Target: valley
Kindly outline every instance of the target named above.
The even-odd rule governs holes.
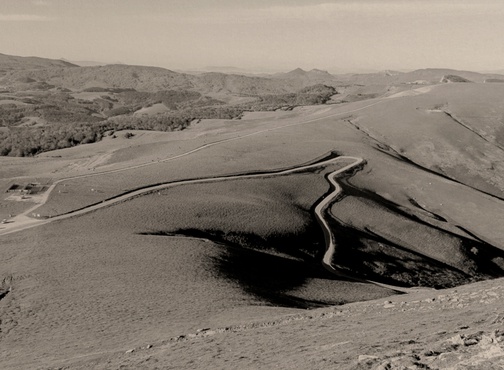
[[[502,363],[500,295],[504,266],[504,162],[503,150],[504,84],[497,82],[499,76],[472,72],[431,69],[410,72],[336,75],[317,70],[299,70],[268,76],[243,76],[214,73],[192,75],[151,67],[117,65],[85,68],[54,61],[17,59],[14,68],[3,55],[0,98],[3,148],[0,164],[0,360],[5,368],[200,368],[211,361],[215,368],[257,368],[259,364],[292,368],[335,366],[342,369],[399,368],[403,366],[450,366],[462,361]],[[30,148],[13,145],[26,136],[34,139]],[[293,339],[300,330],[306,334],[303,340]],[[278,337],[286,338],[286,348],[279,345]]]

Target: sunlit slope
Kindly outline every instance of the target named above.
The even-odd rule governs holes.
[[[503,275],[503,258],[504,234],[501,227],[504,202],[481,192],[428,172],[402,161],[379,154],[370,159],[363,170],[344,183],[344,198],[332,206],[330,211],[335,221],[333,225],[339,247],[339,254],[335,256],[334,262],[345,266],[355,273],[364,275],[382,281],[402,282],[410,285],[449,286],[472,280]]]
[[[423,94],[393,98],[345,118],[346,124],[360,134],[367,147],[362,154],[368,162],[364,169],[344,184],[345,197],[330,208],[340,248],[339,262],[351,270],[372,277],[432,286],[456,284],[470,277],[500,275],[504,266],[501,251],[504,247],[504,233],[501,226],[504,222],[504,203],[501,199],[504,186],[502,160],[504,154],[498,140],[503,110],[499,98],[504,91],[504,85],[455,84],[447,86],[439,86]],[[438,274],[440,264],[445,267]]]
[[[495,80],[504,77],[498,74],[484,74],[475,72],[442,68],[426,68],[408,72],[386,71],[376,73],[362,74],[350,74],[337,77],[343,80],[358,84],[364,85],[379,84],[387,85],[408,84],[436,84],[441,82],[445,77],[454,76],[467,81],[478,83],[482,83],[488,80]]]
[[[188,179],[273,171],[310,163],[333,152],[362,158],[367,162],[353,172],[340,175],[342,197],[326,210],[338,247],[331,263],[352,277],[405,286],[447,287],[504,275],[504,208],[499,151],[502,86],[498,85],[451,84],[420,91],[413,95],[252,115],[239,121],[204,121],[179,133],[166,133],[155,138],[137,131],[132,138],[86,145],[12,163],[4,173],[14,182],[34,176],[53,179],[74,178],[59,183],[45,205],[36,211],[45,216],[68,212],[142,186]],[[2,362],[6,368],[48,367],[75,360],[157,343],[204,328],[226,327],[312,307],[389,296],[394,291],[332,275],[320,265],[325,248],[323,234],[314,217],[313,208],[330,190],[326,176],[338,166],[333,165],[306,172],[174,186],[72,218],[51,222],[32,229],[0,236],[0,268],[3,287],[12,287],[0,302]],[[494,171],[484,166],[485,161],[493,161]]]
[[[393,156],[411,161],[415,164],[470,186],[498,197],[504,197],[504,147],[501,143],[504,130],[502,119],[504,112],[504,106],[501,101],[504,94],[504,84],[452,84],[433,87],[430,92],[415,96],[406,96],[399,98],[392,98],[380,105],[348,118],[347,122],[359,129],[368,136],[369,144]]]
[[[394,292],[376,286],[332,279],[313,256],[321,246],[317,225],[312,223],[310,208],[327,186],[322,174],[303,174],[267,179],[242,180],[176,187],[116,205],[84,216],[49,224],[44,227],[2,237],[0,269],[14,288],[0,304],[1,325],[0,342],[4,350],[0,356],[5,367],[31,368],[35,366],[50,366],[64,360],[158,342],[206,327],[222,327],[294,312],[294,308],[304,308],[388,296]],[[31,347],[28,353],[17,353]]]
[[[368,162],[344,187],[345,199],[333,206],[331,211],[337,222],[333,225],[337,235],[346,235],[339,242],[342,258],[334,262],[357,274],[412,285],[450,286],[472,280],[501,275],[503,264],[500,249],[504,248],[504,234],[502,228],[503,203],[499,198],[502,185],[498,159],[500,148],[450,117],[457,108],[451,99],[458,96],[459,106],[464,99],[471,105],[471,98],[477,91],[490,95],[499,93],[500,85],[455,84],[420,90],[417,94],[330,107],[315,107],[248,121],[223,123],[220,129],[227,133],[253,135],[217,144],[176,160],[123,172],[68,181],[66,189],[54,193],[48,205],[39,210],[51,215],[85,205],[89,193],[94,203],[123,191],[151,183],[282,168],[302,163],[333,151],[363,158]],[[237,232],[244,226],[233,212],[216,218],[217,223],[209,228],[198,218],[180,225],[155,231],[172,232],[178,229],[193,229],[213,234]],[[219,210],[225,203],[221,197],[210,197],[214,208]],[[131,151],[130,159],[141,152],[141,147],[122,149],[122,154]],[[157,143],[157,151],[173,148],[173,143]],[[491,170],[484,164],[492,160],[497,170]],[[315,198],[321,197],[325,192],[312,190]],[[489,102],[496,111],[494,117],[498,116],[498,103]],[[254,240],[254,229],[245,233]],[[114,187],[114,179],[121,182],[121,187]],[[474,103],[474,118],[480,113]]]

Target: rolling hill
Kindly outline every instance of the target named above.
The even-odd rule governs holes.
[[[365,74],[350,74],[338,76],[341,80],[351,83],[369,85],[383,85],[406,84],[435,84],[440,83],[445,76],[456,76],[474,82],[483,83],[486,79],[497,78],[501,78],[504,76],[497,74],[486,74],[475,72],[455,70],[451,69],[433,68],[426,68],[408,72],[395,72],[391,73],[386,71],[385,72]]]
[[[19,70],[43,69],[57,67],[62,67],[66,68],[71,67],[78,67],[78,65],[62,60],[58,60],[36,57],[29,57],[13,56],[0,53],[0,75],[9,71]]]
[[[255,96],[266,94],[291,93],[308,86],[323,83],[331,84],[334,78],[316,74],[315,78],[311,75],[292,76],[288,78],[276,78],[256,77],[212,72],[196,75],[174,72],[163,68],[125,65],[108,65],[104,66],[69,68],[50,68],[34,70],[19,69],[5,74],[0,83],[7,88],[16,89],[26,89],[26,86],[16,87],[17,83],[28,80],[37,83],[43,82],[50,85],[75,91],[80,91],[87,88],[98,87],[116,89],[132,89],[140,91],[154,92],[162,90],[189,89],[208,94],[218,94]]]
[[[498,369],[504,362],[503,315],[501,305],[504,270],[504,86],[502,76],[444,69],[334,76],[320,70],[298,70],[266,77],[206,73],[193,75],[152,67],[119,65],[80,67],[63,66],[7,71],[2,78],[0,144],[11,150],[0,158],[0,342],[0,360],[3,368],[248,368],[429,369]]]
[[[79,67],[70,69],[66,68],[50,68],[35,70],[20,70],[7,73],[0,82],[4,85],[15,88],[15,83],[21,79],[30,79],[36,81],[42,81],[51,85],[66,89],[80,91],[84,89],[93,87],[112,88],[128,88],[143,91],[153,91],[182,88],[186,89],[194,86],[192,82],[193,77],[157,67],[131,66],[127,65],[105,65],[107,66]]]

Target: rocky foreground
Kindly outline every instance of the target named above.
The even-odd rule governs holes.
[[[123,352],[90,354],[84,357],[68,359],[53,368],[140,369],[237,369],[279,368],[284,369],[465,369],[504,369],[504,309],[501,304],[504,294],[503,279],[497,279],[446,290],[428,290],[412,294],[395,296],[390,299],[356,303],[308,311],[304,313],[273,318],[268,321],[250,322],[228,327],[202,328],[192,333],[183,333],[159,343],[148,343],[138,348],[127,348]]]

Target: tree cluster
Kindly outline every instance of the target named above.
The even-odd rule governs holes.
[[[4,104],[0,113],[0,127],[7,128],[0,131],[0,156],[32,156],[42,152],[95,142],[101,139],[106,131],[129,130],[146,130],[165,131],[184,130],[194,119],[237,119],[246,111],[285,109],[300,105],[317,104],[325,104],[336,92],[335,88],[322,85],[316,85],[301,90],[296,93],[258,96],[255,102],[238,105],[226,105],[221,101],[187,90],[160,91],[154,93],[137,91],[130,89],[121,89],[113,92],[108,89],[94,88],[98,91],[108,93],[94,100],[75,99],[67,92],[62,91],[38,94],[31,97],[20,97],[19,101],[27,100],[28,105]],[[166,112],[154,114],[133,114],[136,110],[157,103],[163,103],[170,109]],[[43,126],[23,127],[22,123],[28,117],[40,117],[46,122]]]

